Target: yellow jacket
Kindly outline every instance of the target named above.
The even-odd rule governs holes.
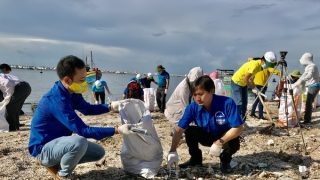
[[[280,76],[280,72],[277,70],[273,68],[265,68],[267,69],[263,69],[263,70],[258,72],[255,76],[254,80],[254,84],[257,85],[264,86],[264,85],[269,78],[272,74],[270,73],[276,74],[274,75]],[[266,88],[268,85],[269,84],[266,84]]]

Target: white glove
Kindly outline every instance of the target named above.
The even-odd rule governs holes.
[[[164,93],[167,94],[168,89],[165,89]]]
[[[118,130],[119,134],[126,135],[136,134],[136,133],[130,130],[132,126],[131,124],[124,124],[120,126],[119,125]]]
[[[172,163],[176,163],[176,165],[177,165],[179,161],[179,157],[177,152],[169,152],[168,156],[167,157],[167,168],[171,168]]]
[[[214,156],[219,157],[220,156],[222,148],[222,146],[219,146],[214,143],[213,143],[211,147],[210,146],[209,154],[212,158]]]
[[[95,101],[95,104],[98,104],[98,101]]]
[[[253,90],[252,88],[252,92],[258,95],[259,91],[260,92],[258,88],[256,86]]]

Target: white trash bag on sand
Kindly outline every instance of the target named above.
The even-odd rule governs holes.
[[[10,97],[6,97],[1,103],[0,101],[0,132],[9,132],[9,125],[5,117],[6,110],[6,106],[10,101]]]
[[[153,178],[158,172],[160,168],[163,158],[163,151],[161,143],[153,123],[150,112],[145,106],[143,101],[136,99],[128,99],[120,101],[119,111],[121,118],[122,124],[128,123],[133,125],[137,128],[143,129],[147,130],[145,134],[141,133],[137,133],[134,135],[127,135],[123,136],[123,141],[121,153],[121,159],[124,170],[131,173],[135,174],[139,174],[145,178]]]
[[[155,101],[154,88],[145,88],[143,89],[144,93],[144,100],[146,108],[149,109],[150,112],[153,112],[154,110],[155,105]]]

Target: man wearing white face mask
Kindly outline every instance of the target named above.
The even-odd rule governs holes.
[[[74,56],[70,55],[61,59],[57,66],[57,73],[60,80],[56,82],[51,90],[42,97],[35,111],[31,124],[30,138],[28,147],[29,153],[37,159],[37,164],[45,167],[53,175],[54,179],[61,179],[72,173],[77,164],[100,160],[105,154],[104,148],[97,144],[87,140],[87,138],[92,138],[98,140],[118,134],[127,135],[134,134],[130,131],[131,125],[125,124],[119,127],[88,127],[75,112],[75,109],[85,115],[97,115],[106,113],[118,106],[116,103],[111,108],[108,104],[92,105],[85,101],[81,93],[85,92],[87,88],[85,80],[86,78],[86,69],[84,61]],[[72,132],[78,134],[78,136],[72,136]]]
[[[260,93],[259,89],[257,88],[253,82],[250,82],[251,78],[255,75],[260,71],[266,68],[273,68],[276,64],[277,60],[276,55],[272,52],[266,52],[264,56],[260,59],[262,60],[250,61],[245,63],[236,71],[232,77],[231,86],[232,93],[232,97],[235,102],[237,106],[238,110],[242,116],[242,117],[245,122],[245,115],[247,110],[248,98],[248,85],[252,90],[252,92],[256,94]]]
[[[313,55],[310,53],[304,53],[299,62],[301,63],[301,65],[305,66],[305,70],[297,82],[295,82],[292,88],[299,86],[303,83],[305,83],[305,86],[308,88],[307,97],[305,108],[305,113],[303,125],[311,122],[312,112],[312,104],[320,89],[320,83],[318,67],[313,63]]]

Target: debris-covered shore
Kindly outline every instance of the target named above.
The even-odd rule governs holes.
[[[238,179],[277,179],[281,180],[298,179],[320,179],[320,109],[318,108],[313,114],[312,123],[302,128],[302,131],[306,145],[307,155],[305,155],[305,151],[300,133],[299,128],[289,128],[289,136],[287,128],[274,127],[269,129],[264,127],[271,127],[271,122],[258,120],[248,117],[247,122],[250,128],[247,128],[243,134],[244,142],[241,142],[241,148],[233,157],[232,166],[234,166],[234,172],[228,175],[222,174],[219,168],[219,158],[212,158],[207,155],[209,147],[200,146],[203,153],[203,166],[186,169],[172,169],[169,171],[166,167],[166,157],[171,144],[170,130],[175,126],[166,120],[165,116],[157,112],[152,113],[152,118],[163,147],[164,153],[162,166],[158,174],[154,179]],[[29,133],[32,116],[24,115],[20,117],[20,122],[25,124],[19,132],[0,133],[0,175],[1,179],[25,179],[40,180],[53,179],[50,175],[44,168],[35,165],[35,159],[29,155],[27,147],[29,139]],[[122,138],[119,134],[99,141],[91,140],[100,144],[106,149],[106,156],[100,161],[78,165],[73,174],[73,179],[142,179],[144,178],[127,174],[122,168],[120,157]],[[86,116],[80,115],[88,125],[97,126],[111,126],[120,125],[120,118],[118,113],[108,113],[97,116]],[[188,149],[186,143],[182,140],[179,146],[178,151],[182,163],[189,159]],[[267,102],[268,108],[272,117],[276,119],[278,115],[277,103],[273,102]],[[299,173],[299,166],[306,166],[307,172],[303,173]]]

